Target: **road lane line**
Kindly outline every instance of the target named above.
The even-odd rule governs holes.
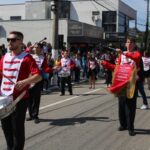
[[[41,106],[39,110],[41,110],[54,106],[65,102],[70,101],[76,98],[77,98],[82,96],[73,96],[73,97],[63,100],[50,104],[42,107]],[[102,88],[98,88],[100,89],[93,90],[82,94],[88,94],[93,93],[97,91],[102,90]]]

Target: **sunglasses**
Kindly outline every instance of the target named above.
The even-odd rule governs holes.
[[[19,40],[21,39],[13,38],[7,38],[7,42],[17,42],[15,41]]]

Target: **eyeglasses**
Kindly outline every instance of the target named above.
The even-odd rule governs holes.
[[[7,38],[7,42],[17,42],[15,41],[19,40],[21,39],[13,38]]]

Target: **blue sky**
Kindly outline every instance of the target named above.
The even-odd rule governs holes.
[[[145,25],[144,27],[146,20],[145,22],[146,18],[146,1],[144,0],[121,0],[124,2],[136,10],[137,10],[137,19],[138,27],[137,25],[138,29],[139,29],[143,31],[145,30]],[[7,4],[20,3],[24,3],[26,0],[4,0],[0,0],[0,4]],[[29,0],[27,0],[27,1],[31,1]],[[106,0],[108,1],[110,0]]]
[[[0,4],[9,4],[20,3],[24,3],[26,1],[24,0],[0,0]]]

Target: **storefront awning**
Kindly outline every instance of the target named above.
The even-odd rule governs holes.
[[[101,39],[89,37],[79,36],[69,36],[68,39],[68,43],[72,44],[73,43],[79,43],[82,44],[80,43],[92,44],[96,44],[100,43]]]

